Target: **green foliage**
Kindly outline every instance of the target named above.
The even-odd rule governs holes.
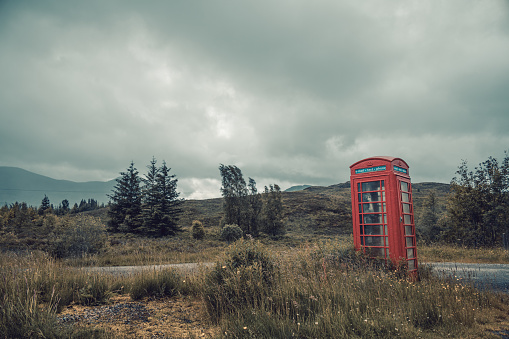
[[[469,171],[466,162],[462,163],[457,172],[458,176],[451,181],[451,194],[448,203],[448,212],[442,237],[445,241],[473,247],[501,245],[502,233],[509,233],[509,155],[506,150],[504,160],[500,163],[492,157],[475,168],[475,172]]]
[[[141,181],[139,174],[132,161],[126,172],[121,172],[121,177],[117,179],[117,183],[114,188],[112,195],[108,195],[111,200],[110,209],[108,213],[110,218],[108,224],[111,232],[124,232],[135,233],[142,224],[141,215],[142,202]]]
[[[239,239],[242,238],[243,234],[242,229],[237,225],[234,224],[230,225],[226,225],[221,229],[220,236],[221,239],[228,242],[234,242]]]
[[[230,246],[211,272],[207,275],[204,286],[203,297],[207,310],[212,319],[216,321],[226,313],[230,313],[240,305],[244,307],[253,307],[269,295],[275,274],[275,267],[274,262],[267,249],[261,243],[251,240],[245,240],[241,239]]]
[[[54,240],[50,247],[50,253],[60,258],[69,257],[80,257],[86,255],[97,253],[104,247],[107,238],[105,226],[96,218],[88,216],[79,215],[74,217],[62,217],[59,224],[55,229]]]
[[[133,300],[139,300],[146,297],[168,297],[175,296],[183,290],[183,285],[184,283],[182,277],[175,271],[170,269],[170,270],[155,271],[150,274],[142,273],[136,276],[132,284],[129,294]]]
[[[112,232],[134,233],[138,234],[158,237],[175,234],[180,229],[177,222],[182,211],[180,207],[182,200],[178,198],[177,185],[177,180],[174,175],[170,175],[170,170],[164,161],[160,168],[156,167],[156,161],[154,157],[148,167],[148,172],[144,179],[139,177],[138,172],[132,162],[126,173],[122,172],[115,187],[114,194],[109,196],[112,200],[109,212],[109,225]]]
[[[195,239],[200,240],[204,238],[205,236],[205,231],[203,225],[200,221],[196,220],[194,220],[192,224],[192,237]]]
[[[441,229],[438,222],[439,222],[438,204],[435,191],[430,191],[425,200],[423,204],[422,209],[421,215],[419,219],[418,232],[419,239],[429,243],[439,240],[440,233]]]
[[[263,196],[258,193],[255,180],[249,177],[249,185],[246,184],[241,171],[238,167],[231,165],[226,166],[221,164],[219,168],[222,179],[222,185],[221,190],[224,201],[223,209],[225,213],[221,224],[235,224],[239,226],[245,235],[249,234],[253,236],[257,236],[260,230],[272,236],[279,236],[285,234],[284,225],[282,219],[283,208],[280,189],[278,185],[270,185],[270,189],[266,187]]]
[[[284,224],[282,218],[283,207],[282,202],[281,193],[280,189],[278,185],[270,185],[269,189],[266,185],[263,197],[264,201],[262,213],[263,217],[263,232],[272,236],[280,236],[285,234]]]
[[[286,252],[285,256],[273,261],[273,274],[267,283],[257,264],[250,266],[248,260],[231,260],[247,264],[236,266],[232,269],[223,261],[218,262],[215,268],[207,278],[204,299],[211,318],[219,324],[225,337],[244,338],[294,337],[307,338],[385,338],[402,337],[406,338],[423,337],[481,337],[483,333],[480,325],[490,317],[484,314],[486,310],[496,305],[505,309],[502,305],[508,301],[508,297],[481,293],[467,285],[462,285],[455,281],[437,278],[425,267],[420,270],[422,276],[420,281],[409,280],[356,254],[351,248],[326,241],[318,246],[309,245],[296,251]],[[250,251],[233,251],[232,258],[239,253]],[[267,249],[262,249],[261,253],[267,253]]]

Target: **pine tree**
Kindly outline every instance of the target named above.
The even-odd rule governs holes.
[[[180,230],[177,223],[182,212],[181,205],[183,200],[178,198],[180,194],[177,190],[177,184],[178,180],[175,175],[170,175],[170,168],[168,168],[164,160],[163,164],[160,168],[156,176],[156,184],[158,195],[160,199],[156,205],[156,212],[157,216],[155,220],[157,222],[153,225],[152,234],[159,236],[173,235]]]
[[[51,211],[51,206],[49,198],[45,195],[41,202],[41,206],[39,208],[38,213],[39,215],[43,215],[46,211],[47,212]]]
[[[141,180],[133,162],[132,162],[126,172],[121,172],[121,177],[117,179],[117,183],[114,187],[113,194],[108,196],[111,200],[110,209],[108,213],[110,219],[108,222],[109,230],[115,232],[125,232],[136,233],[141,225],[141,217],[142,195],[140,184]]]
[[[157,185],[157,177],[159,173],[159,170],[156,165],[157,160],[153,157],[152,161],[150,163],[147,167],[148,171],[144,178],[142,179],[143,185],[142,191],[143,195],[142,216],[143,220],[143,224],[142,233],[150,233],[149,229],[150,230],[154,224],[159,224],[161,219],[160,214],[156,212],[158,204],[162,197],[159,192]]]

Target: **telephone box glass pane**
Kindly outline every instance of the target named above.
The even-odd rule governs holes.
[[[367,204],[363,204],[363,212],[366,213],[377,213],[382,212],[382,204],[380,203],[371,203]]]
[[[384,190],[385,189],[384,184],[384,180],[382,180],[381,183],[381,189]]]
[[[389,251],[388,247],[386,250],[385,248],[385,257],[388,258],[390,257]]]
[[[384,245],[384,238],[382,237],[370,236],[366,236],[365,239],[365,246],[379,246],[383,247]]]
[[[357,191],[360,192],[361,191],[360,188],[360,183],[358,183],[357,186]]]
[[[384,225],[384,234],[387,235],[388,235],[387,225]]]
[[[409,214],[405,214],[404,217],[404,224],[409,224],[413,223],[411,221],[411,216]]]
[[[410,202],[409,194],[407,193],[402,193],[402,201],[405,202]]]
[[[414,246],[413,241],[413,237],[406,237],[406,247],[412,247]]]
[[[372,192],[370,193],[363,193],[362,196],[362,201],[365,202],[372,202],[381,201],[381,197],[380,192]]]
[[[407,248],[407,258],[410,259],[415,258],[414,253],[415,253],[413,248],[409,248],[408,250]]]
[[[367,253],[368,252],[370,256],[375,257],[384,257],[384,250],[383,248],[379,248],[373,247],[375,248],[371,248],[367,249]]]
[[[385,246],[388,247],[389,246],[389,242],[388,237],[385,237]]]
[[[382,222],[382,215],[380,214],[367,214],[365,215],[364,216],[364,224],[381,224]]]
[[[374,191],[380,190],[380,181],[374,181],[370,182],[366,182],[362,183],[362,190],[363,192]]]
[[[405,235],[414,235],[412,231],[412,226],[405,226]]]
[[[383,226],[381,225],[373,225],[369,226],[365,226],[364,228],[366,236],[367,235],[383,235]]]
[[[363,225],[360,225],[359,228],[361,236],[363,233]]]
[[[410,204],[403,204],[403,213],[411,213],[410,210]]]
[[[401,190],[406,192],[410,191],[408,189],[408,183],[401,181]]]
[[[408,270],[414,270],[416,269],[415,264],[415,260],[411,260],[407,261],[408,263]]]

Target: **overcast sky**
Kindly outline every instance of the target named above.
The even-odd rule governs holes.
[[[85,181],[114,179],[133,162],[142,175],[154,155],[160,165],[164,159],[178,179],[182,197],[200,199],[220,195],[219,164],[236,164],[246,177],[255,178],[259,189],[276,182],[284,189],[297,184],[328,185],[348,181],[350,164],[373,155],[396,156],[408,161],[412,182],[450,182],[463,158],[473,167],[490,156],[501,159],[509,145],[509,1],[437,1],[322,0],[238,1],[4,1],[0,2],[0,162],[1,166],[15,166],[58,179]]]

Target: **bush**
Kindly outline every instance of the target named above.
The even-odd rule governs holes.
[[[147,297],[169,297],[177,295],[182,289],[182,279],[180,275],[173,270],[169,270],[155,271],[151,274],[142,273],[136,277],[131,286],[130,295],[133,300],[138,300]]]
[[[200,221],[196,220],[195,219],[192,223],[192,237],[195,239],[200,240],[204,238],[205,236],[205,231],[203,225]]]
[[[91,254],[99,252],[103,247],[107,238],[105,226],[96,218],[88,216],[76,216],[72,217],[65,217],[59,226],[55,231],[57,238],[51,246],[50,252],[58,258],[71,257],[81,257],[87,254]]]
[[[229,242],[227,243],[233,242],[239,239],[243,236],[243,232],[241,228],[237,225],[233,224],[229,225],[225,225],[221,230],[220,237],[223,240]]]
[[[242,308],[256,305],[270,294],[273,285],[275,273],[275,267],[273,259],[268,253],[268,249],[258,242],[241,239],[229,247],[223,257],[206,277],[203,293],[203,298],[208,312],[211,319],[217,321],[224,313],[234,313],[237,308]]]

